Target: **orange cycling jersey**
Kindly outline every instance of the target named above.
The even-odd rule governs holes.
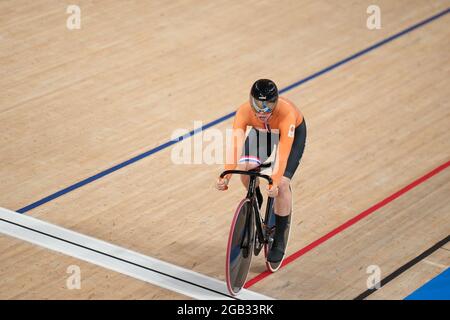
[[[303,116],[296,106],[292,102],[285,98],[279,97],[277,105],[268,121],[269,129],[278,129],[280,137],[279,142],[277,161],[274,167],[279,169],[271,176],[275,185],[278,185],[285,170],[288,160],[294,138],[295,128],[299,126],[303,120]],[[267,129],[264,122],[257,118],[248,101],[238,108],[233,125],[232,151],[230,160],[225,166],[225,170],[232,170],[237,167],[238,157],[243,147],[244,140],[237,138],[240,136],[238,132],[245,132],[248,125],[256,129],[263,130]]]

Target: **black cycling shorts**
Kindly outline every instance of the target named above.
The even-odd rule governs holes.
[[[250,162],[257,164],[261,164],[267,161],[279,141],[279,133],[269,132],[252,128],[246,138],[244,146],[243,155],[239,161],[239,163]],[[306,126],[305,119],[303,119],[302,123],[296,127],[292,147],[288,159],[287,165],[283,175],[291,180],[298,167],[305,148],[307,131]]]

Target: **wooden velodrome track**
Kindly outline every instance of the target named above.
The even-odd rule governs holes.
[[[169,141],[175,129],[193,130],[194,121],[211,122],[228,114],[246,99],[253,80],[269,76],[282,89],[341,61],[344,62],[283,93],[303,110],[308,126],[308,142],[302,164],[293,181],[295,207],[293,229],[287,255],[295,254],[284,268],[268,276],[261,256],[253,260],[248,289],[278,299],[353,299],[367,290],[367,266],[378,265],[384,278],[450,234],[450,106],[449,102],[450,14],[444,14],[346,61],[353,55],[448,9],[450,0],[377,1],[382,13],[382,29],[366,29],[367,8],[373,1],[246,1],[124,1],[79,1],[82,29],[69,31],[66,27],[68,1],[0,1],[0,207],[10,209],[141,253],[224,281],[226,241],[233,210],[244,191],[235,177],[228,192],[220,193],[212,188],[222,165],[173,165],[170,145],[133,163],[39,204],[27,206]],[[186,299],[183,295],[3,234],[0,235],[0,299]],[[450,246],[448,242],[366,298],[371,299],[402,299],[450,265]],[[83,274],[81,290],[66,289],[67,266],[79,265]],[[222,131],[231,126],[231,118],[213,125]],[[362,213],[347,229],[341,225]],[[313,242],[332,231],[336,231],[318,242]]]

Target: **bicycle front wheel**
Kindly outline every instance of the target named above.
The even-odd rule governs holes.
[[[233,218],[230,230],[227,249],[226,264],[226,279],[228,290],[233,295],[237,295],[244,285],[248,274],[252,258],[255,232],[255,225],[253,208],[250,200],[246,198],[240,202]]]

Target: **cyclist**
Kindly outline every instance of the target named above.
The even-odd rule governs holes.
[[[253,85],[250,92],[250,99],[239,107],[234,118],[233,129],[233,136],[242,138],[232,138],[231,160],[226,163],[225,170],[250,170],[265,162],[271,155],[276,145],[278,145],[275,160],[274,169],[272,173],[273,184],[272,188],[267,187],[267,196],[277,198],[274,205],[275,221],[276,226],[273,245],[267,257],[268,261],[276,263],[283,260],[286,247],[284,236],[291,212],[292,196],[290,185],[291,180],[299,164],[305,147],[306,135],[306,125],[302,114],[292,102],[285,98],[279,96],[278,89],[274,82],[268,79],[259,79]],[[223,179],[219,179],[216,184],[217,190],[226,190],[231,177],[230,174]],[[259,186],[256,189],[258,204],[261,209],[263,198]],[[249,176],[241,175],[242,184],[248,189]],[[248,125],[252,128],[244,141],[242,132],[246,131]],[[238,162],[238,154],[242,154]]]

